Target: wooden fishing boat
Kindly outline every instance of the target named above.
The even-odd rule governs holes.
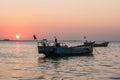
[[[84,45],[89,45],[93,44],[93,47],[107,47],[109,43],[109,42],[96,43],[95,41],[91,42],[84,42]]]
[[[38,52],[41,54],[45,54],[46,57],[56,57],[71,56],[90,56],[94,54],[92,54],[93,50],[93,47],[91,46],[79,46],[69,47],[66,45],[62,45],[56,41],[58,40],[56,38],[55,41],[53,45],[49,45],[51,44],[45,39],[44,39],[40,42],[38,42]]]
[[[97,47],[107,47],[109,43],[110,42],[104,42],[102,43],[96,43],[92,46]]]

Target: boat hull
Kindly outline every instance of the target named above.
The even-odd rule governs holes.
[[[92,55],[92,51],[87,47],[86,48],[84,47],[74,47],[76,48],[73,47],[69,48],[61,47],[57,47],[55,53],[57,53],[57,55],[62,56],[85,56]]]

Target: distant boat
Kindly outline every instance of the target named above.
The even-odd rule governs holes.
[[[92,42],[84,42],[84,45],[89,45],[93,44],[94,47],[107,47],[109,43],[110,42],[105,42],[97,43],[94,41]]]
[[[57,42],[57,38],[55,38],[55,41],[53,45],[50,45],[48,41],[46,40],[48,39],[44,39],[40,42],[38,42],[38,51],[41,55],[42,53],[46,55],[46,57],[56,57],[71,56],[90,56],[94,54],[92,54],[93,50],[93,47],[89,45],[90,46],[79,46],[69,47],[66,45],[61,45],[61,44]]]
[[[4,39],[1,41],[10,41],[10,39]]]
[[[94,47],[108,47],[109,42],[104,42],[100,43],[96,43],[95,42]]]

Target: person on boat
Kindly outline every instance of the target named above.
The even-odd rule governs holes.
[[[55,39],[55,43],[57,43],[57,39],[58,38],[54,37]]]
[[[55,46],[60,46],[60,42],[59,44],[56,37],[54,37],[55,39]]]

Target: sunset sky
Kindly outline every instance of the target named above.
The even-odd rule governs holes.
[[[51,39],[55,36],[59,39],[61,39],[82,40],[84,35],[85,36],[86,36],[88,40],[105,40],[109,41],[114,40],[120,41],[120,0],[0,0],[0,39],[8,38],[11,39],[16,39],[16,35],[20,35],[20,40],[34,39],[31,37],[35,34],[36,35],[38,39],[46,38]]]

